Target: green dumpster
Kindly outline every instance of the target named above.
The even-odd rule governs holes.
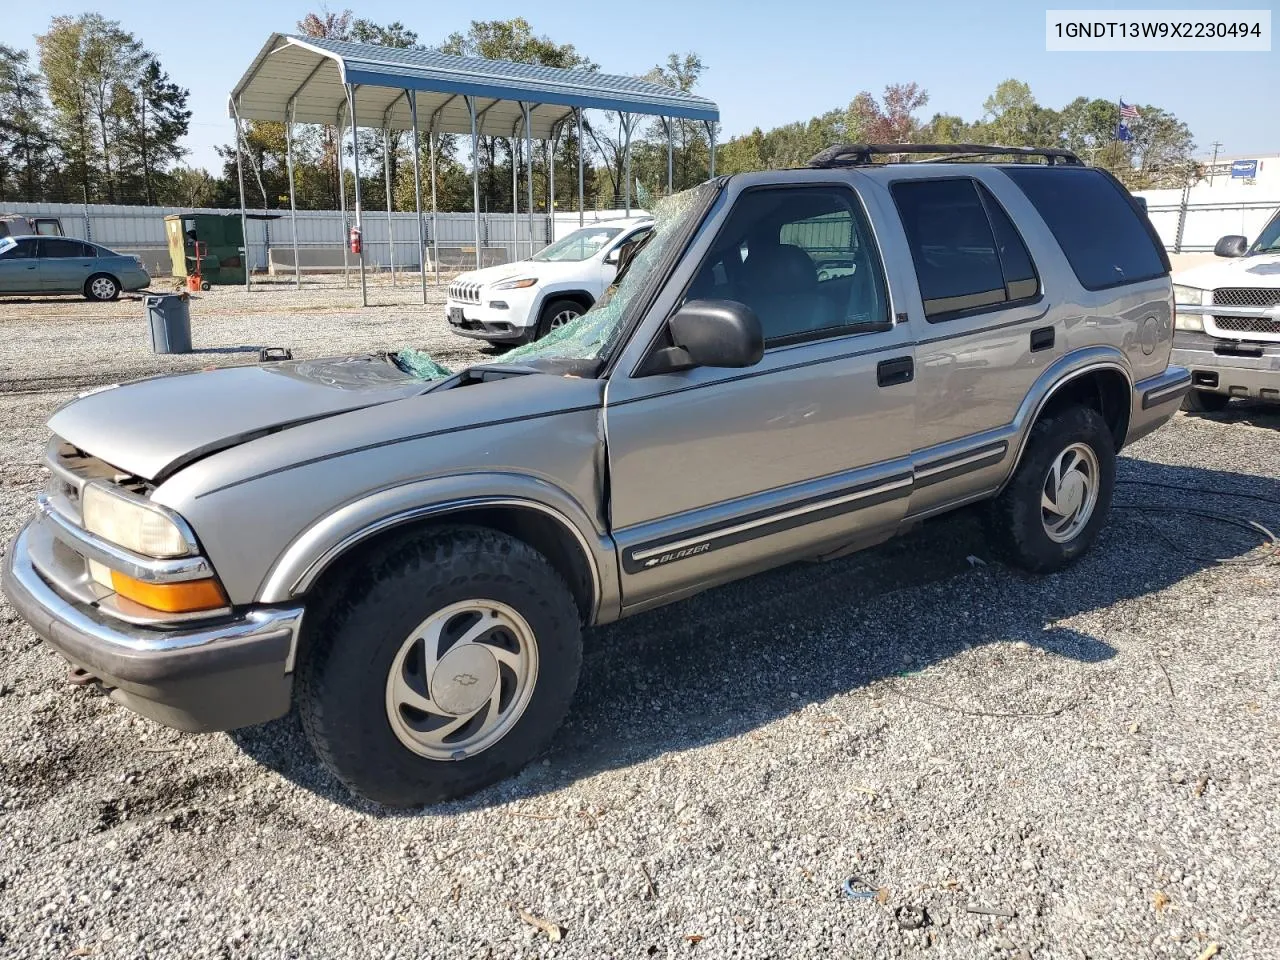
[[[172,266],[172,275],[177,278],[189,278],[198,272],[202,281],[211,284],[233,285],[245,283],[244,238],[239,214],[193,214],[166,215],[166,233]],[[200,246],[197,263],[197,242]]]

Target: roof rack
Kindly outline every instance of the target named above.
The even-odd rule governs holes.
[[[874,162],[873,157],[903,154],[928,154],[943,155],[935,162],[946,162],[967,157],[1000,156],[1041,157],[1050,165],[1057,163],[1079,166],[1083,164],[1077,155],[1069,149],[972,144],[931,144],[891,143],[887,144],[836,144],[815,155],[807,164],[812,168],[832,168],[870,165]],[[915,160],[914,162],[932,162],[928,160]]]

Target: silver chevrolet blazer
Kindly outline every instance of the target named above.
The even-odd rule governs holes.
[[[1174,312],[1168,260],[1143,211],[1114,179],[1062,150],[1026,151],[1013,162],[883,162],[917,147],[833,147],[804,169],[724,176],[660,203],[652,230],[589,313],[498,360],[450,372],[416,351],[191,372],[104,389],[65,405],[50,418],[49,484],[4,558],[4,592],[47,644],[129,709],[184,731],[223,730],[270,721],[297,707],[319,757],[353,792],[389,805],[417,805],[463,795],[516,771],[544,747],[566,714],[579,675],[583,628],[656,607],[773,566],[872,546],[939,513],[981,501],[995,549],[1029,571],[1059,570],[1090,549],[1110,508],[1117,451],[1167,421],[1191,385],[1187,370],[1169,366]],[[929,149],[995,155],[997,147]]]

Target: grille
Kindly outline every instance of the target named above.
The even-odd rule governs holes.
[[[470,303],[480,303],[480,297],[481,283],[460,281],[449,285],[449,297],[456,301]]]
[[[1280,288],[1218,288],[1213,291],[1213,305],[1264,307],[1280,305]],[[1242,317],[1215,315],[1213,319],[1219,330],[1241,333],[1249,333],[1280,336],[1280,321],[1264,317]]]
[[[1280,288],[1218,288],[1213,291],[1213,304],[1218,305],[1245,306],[1260,306],[1264,307],[1280,304]]]

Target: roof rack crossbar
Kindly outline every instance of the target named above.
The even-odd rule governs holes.
[[[873,158],[903,154],[925,154],[942,155],[939,159],[948,161],[964,157],[999,156],[1019,156],[1043,158],[1049,166],[1057,163],[1080,166],[1082,162],[1074,152],[1067,149],[975,144],[934,144],[889,143],[885,144],[836,144],[815,155],[807,165],[812,168],[827,168],[861,166],[873,163]],[[911,162],[930,162],[926,160],[915,160]]]

